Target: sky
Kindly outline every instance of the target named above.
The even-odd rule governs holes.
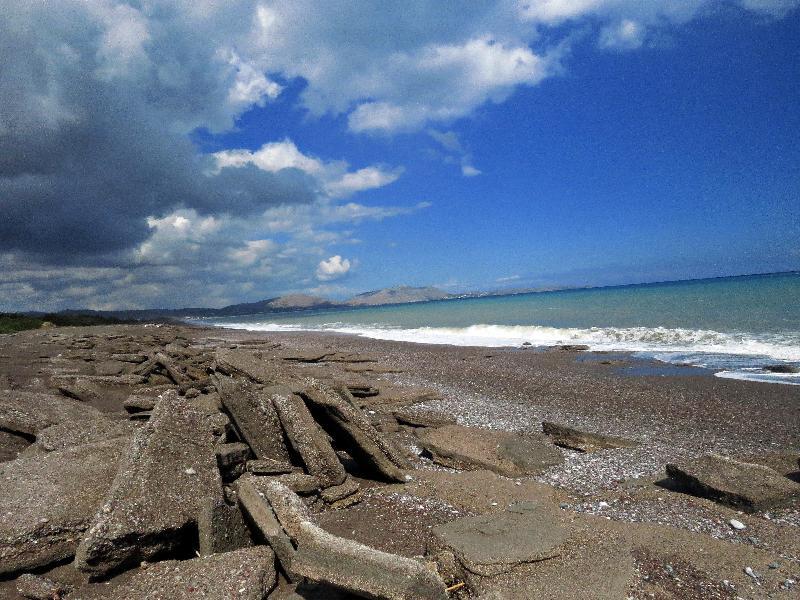
[[[433,285],[449,291],[630,283],[800,269],[800,0],[504,0],[476,2],[248,1],[0,0],[0,310],[108,309],[226,305],[299,292],[341,298],[368,290],[398,285]]]

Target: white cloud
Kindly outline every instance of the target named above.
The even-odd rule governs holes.
[[[225,168],[236,168],[252,164],[265,171],[276,173],[285,169],[297,169],[317,179],[323,192],[333,198],[345,198],[359,192],[388,185],[399,179],[403,169],[399,168],[389,170],[374,166],[366,167],[353,172],[348,172],[348,164],[344,161],[326,161],[303,154],[290,139],[268,143],[254,152],[242,149],[224,150],[214,154],[218,170]]]
[[[473,177],[481,174],[483,172],[476,168],[471,165],[467,164],[462,164],[461,170],[463,175],[466,177]]]
[[[598,43],[600,47],[605,48],[628,49],[634,49],[640,47],[643,42],[644,31],[640,24],[635,21],[628,19],[624,19],[616,24],[608,26],[602,30]]]
[[[341,278],[349,272],[351,267],[351,263],[349,259],[344,259],[339,255],[334,255],[327,259],[320,262],[317,267],[316,276],[320,281],[328,281]]]

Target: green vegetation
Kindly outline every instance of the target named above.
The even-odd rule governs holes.
[[[57,326],[82,326],[115,324],[124,323],[125,321],[113,318],[90,315],[49,314],[38,316],[34,316],[18,313],[0,313],[0,334],[14,333],[18,331],[41,328],[44,322],[51,323]]]

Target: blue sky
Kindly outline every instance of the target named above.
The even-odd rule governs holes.
[[[800,269],[800,13],[794,0],[649,2],[605,0],[466,3],[456,16],[435,3],[421,2],[369,10],[363,3],[332,3],[329,12],[309,2],[235,2],[222,11],[204,3],[95,1],[40,14],[35,2],[6,7],[0,41],[13,49],[14,76],[0,80],[7,99],[0,116],[0,172],[0,203],[8,216],[0,236],[0,309],[220,305],[299,291],[340,297],[391,285],[437,285],[453,291],[535,286],[598,285]],[[22,24],[43,19],[48,27],[25,29]]]

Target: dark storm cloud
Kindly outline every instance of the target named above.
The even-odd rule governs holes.
[[[223,129],[247,102],[237,103],[230,90],[237,83],[238,67],[205,36],[191,35],[192,18],[162,6],[159,20],[146,20],[137,10],[104,2],[5,3],[0,21],[0,158],[0,251],[20,251],[59,261],[74,255],[108,254],[135,246],[150,234],[146,216],[163,214],[178,206],[205,212],[244,214],[282,203],[310,202],[314,197],[314,181],[297,170],[271,173],[250,167],[214,175],[212,158],[198,156],[185,134],[197,126]]]

